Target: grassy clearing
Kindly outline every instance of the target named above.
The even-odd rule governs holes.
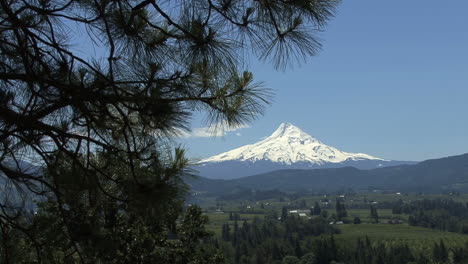
[[[387,246],[403,242],[408,244],[414,251],[431,254],[430,250],[432,249],[434,242],[438,242],[442,239],[449,248],[457,246],[461,246],[468,242],[468,235],[440,231],[420,227],[408,226],[407,223],[408,215],[403,214],[399,215],[393,214],[391,209],[378,209],[380,224],[371,224],[370,213],[370,209],[350,209],[355,205],[359,205],[368,204],[375,201],[377,205],[382,205],[386,202],[395,201],[400,199],[406,202],[423,199],[434,199],[441,198],[468,202],[468,195],[461,195],[457,196],[447,195],[435,195],[401,194],[362,193],[358,194],[346,195],[345,204],[347,207],[348,216],[346,220],[353,222],[354,217],[359,217],[363,223],[358,225],[350,224],[346,224],[337,226],[342,232],[336,236],[336,241],[342,245],[350,248],[354,247],[357,239],[368,237],[373,243],[382,242]],[[302,209],[310,208],[316,201],[320,203],[324,199],[330,199],[330,208],[326,209],[330,215],[335,214],[334,204],[334,200],[337,195],[330,195],[326,197],[322,196],[304,196],[294,200],[288,199],[271,199],[260,201],[237,200],[235,201],[220,201],[213,199],[205,199],[203,202],[203,207],[210,221],[206,229],[220,236],[223,223],[229,223],[232,231],[234,221],[229,220],[229,212],[236,212],[240,213],[240,217],[239,226],[245,220],[249,222],[256,218],[262,218],[270,211],[275,211],[280,215],[282,206],[286,206],[290,209],[294,208],[300,201],[304,200],[307,207]],[[387,220],[397,218],[403,220],[405,224],[387,224]],[[216,212],[220,209],[226,213]]]
[[[417,251],[423,251],[431,249],[435,241],[438,242],[442,239],[448,247],[461,246],[468,242],[468,235],[464,235],[455,233],[434,230],[426,228],[410,226],[403,224],[392,225],[390,224],[360,224],[358,225],[350,224],[338,226],[342,233],[335,236],[337,243],[348,246],[354,246],[356,242],[359,238],[363,239],[367,236],[372,241],[378,241],[383,242],[388,246],[403,242],[407,243],[412,248]]]

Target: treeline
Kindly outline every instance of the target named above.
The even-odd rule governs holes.
[[[418,226],[446,231],[468,234],[468,203],[457,202],[451,199],[434,199],[432,200],[426,199],[424,200],[413,201],[409,203],[397,202],[392,209],[393,214],[398,214],[402,213],[409,214],[408,221],[409,225]]]
[[[445,244],[443,240],[434,243],[431,250],[427,252],[420,252],[416,253],[411,250],[410,246],[406,243],[399,243],[388,245],[384,242],[380,241],[376,242],[371,242],[367,237],[364,239],[358,239],[354,248],[349,249],[343,248],[339,248],[338,255],[340,258],[336,261],[353,264],[378,264],[382,263],[389,264],[401,264],[405,263],[410,264],[449,263],[459,264],[468,263],[468,243],[460,247],[454,247],[449,249]],[[320,262],[311,262],[314,263],[322,263]]]
[[[295,216],[282,221],[276,221],[272,219],[256,219],[250,223],[245,221],[239,226],[236,220],[232,227],[226,223],[223,227],[222,241],[215,247],[223,250],[226,263],[243,264],[260,264],[264,263],[273,264],[327,264],[331,263],[364,264],[406,264],[450,263],[457,264],[468,263],[468,243],[463,246],[448,248],[443,240],[436,242],[429,248],[424,251],[413,251],[411,246],[404,242],[371,241],[368,237],[362,238],[353,243],[346,243],[342,244],[336,243],[334,235],[339,231],[326,224],[325,218],[319,217],[309,220],[305,220]]]
[[[305,253],[310,252],[315,252],[315,256],[321,256],[321,258],[331,260],[335,259],[337,250],[333,238],[323,239],[321,243],[312,243],[312,238],[322,235],[330,235],[338,233],[339,230],[328,224],[327,220],[321,217],[311,219],[290,215],[279,220],[274,218],[255,219],[251,222],[243,221],[241,225],[234,217],[234,224],[225,223],[222,228],[222,245],[225,257],[229,263],[281,263],[285,257],[293,257],[298,259],[310,257]]]

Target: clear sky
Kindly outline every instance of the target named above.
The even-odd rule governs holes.
[[[318,56],[310,58],[306,64],[278,72],[270,65],[252,60],[250,69],[257,81],[262,81],[275,92],[274,103],[249,127],[230,132],[221,138],[203,137],[199,128],[203,126],[198,117],[193,121],[194,136],[181,141],[192,157],[203,158],[258,141],[263,137],[270,135],[282,122],[292,123],[327,144],[349,152],[361,152],[388,159],[416,161],[459,154],[468,153],[468,0],[404,0],[382,1],[368,0],[348,1],[344,0],[335,17],[321,34],[323,48]]]

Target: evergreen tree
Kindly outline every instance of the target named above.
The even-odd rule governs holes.
[[[452,249],[453,255],[453,262],[457,264],[466,263],[468,262],[468,243],[465,244],[465,245],[461,247],[457,247]]]
[[[282,261],[282,264],[297,264],[299,263],[299,259],[295,256],[285,256]]]
[[[235,219],[234,222],[234,228],[232,236],[232,241],[233,247],[234,245],[237,249],[237,245],[239,241],[239,229],[237,219]]]
[[[329,215],[327,210],[322,210],[320,215],[322,216],[320,217],[327,218],[328,218],[328,214]]]
[[[256,250],[255,261],[256,264],[268,264],[268,262],[264,252],[262,248],[260,248]]]
[[[336,245],[335,240],[333,235],[331,235],[330,238],[330,258],[333,260],[337,260],[338,250],[337,246]]]
[[[194,112],[205,111],[210,126],[220,129],[237,126],[253,121],[270,101],[271,92],[253,80],[253,74],[244,68],[245,49],[250,49],[263,60],[271,60],[276,68],[284,68],[291,59],[300,61],[316,53],[321,46],[312,33],[324,26],[333,13],[338,1],[332,0],[302,1],[220,1],[216,0],[174,1],[143,0],[101,1],[10,0],[0,2],[0,150],[0,173],[7,192],[16,194],[1,202],[1,227],[5,230],[17,230],[22,243],[10,243],[12,247],[22,245],[26,254],[7,254],[15,249],[6,246],[0,249],[5,263],[31,262],[38,259],[44,262],[63,262],[102,263],[111,251],[132,249],[130,252],[117,252],[131,259],[120,259],[125,263],[169,263],[188,260],[171,253],[170,247],[181,248],[166,241],[172,235],[182,236],[178,228],[193,232],[183,243],[206,236],[201,229],[178,221],[187,217],[196,226],[206,219],[194,208],[184,210],[183,198],[187,189],[183,179],[191,173],[187,169],[190,163],[183,149],[173,146],[173,138],[188,133],[189,123]],[[33,197],[43,203],[40,216],[30,222],[23,205]],[[131,241],[130,234],[136,237],[135,245],[103,249],[110,236],[120,242]],[[50,249],[44,234],[55,230],[56,236]],[[82,53],[89,50],[101,50],[97,56]],[[30,224],[48,219],[51,225]],[[185,254],[195,246],[187,245]],[[140,242],[141,253],[135,246]]]
[[[393,205],[392,210],[392,214],[402,214],[403,212],[403,207],[404,205],[403,200],[400,199]]]
[[[287,217],[288,219],[288,211],[287,207],[283,206],[282,208],[281,217],[281,221],[284,221],[282,222],[286,221]]]
[[[423,254],[420,254],[416,261],[417,264],[425,264],[430,263],[429,259]]]
[[[296,238],[294,241],[294,250],[295,256],[298,256],[296,257],[301,258],[303,254],[303,253],[300,243],[299,239]]]
[[[334,240],[333,236],[332,235],[329,239],[323,238],[319,240],[316,241],[314,253],[316,257],[316,262],[319,263],[329,263],[333,260],[336,260],[337,254],[337,249]]]
[[[316,201],[313,208],[313,212],[312,215],[320,215],[321,213],[321,209],[319,203]]]
[[[240,261],[242,254],[241,250],[240,245],[238,242],[235,246],[235,255],[234,257],[235,263],[240,263]]]
[[[228,223],[224,223],[226,224],[223,224],[222,229],[222,237],[224,241],[230,241],[231,237],[230,232],[230,227]]]
[[[445,245],[445,244],[441,238],[439,245],[439,261],[445,262],[444,263],[448,261],[448,251]]]
[[[336,211],[336,216],[338,220],[342,220],[343,218],[347,216],[347,212],[344,204],[338,199],[337,198],[335,207]]]
[[[441,258],[441,253],[439,245],[440,244],[434,243],[433,250],[433,259],[437,261],[439,261]]]
[[[370,210],[370,216],[372,220],[374,223],[378,223],[379,222],[379,218],[377,210],[374,206],[371,205]]]
[[[317,262],[316,263],[316,258],[314,254],[312,253],[308,253],[304,255],[301,259],[299,263],[302,264],[316,264]]]
[[[406,263],[410,262],[414,260],[414,258],[407,244],[398,244],[398,245],[391,247],[388,254],[390,261],[388,262],[393,263]]]

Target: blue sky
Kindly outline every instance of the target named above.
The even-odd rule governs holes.
[[[319,55],[308,59],[307,64],[277,72],[271,65],[254,60],[250,61],[250,69],[257,81],[262,81],[275,92],[274,103],[250,127],[228,132],[224,137],[192,137],[181,141],[193,158],[203,158],[257,141],[273,132],[282,121],[292,123],[327,144],[348,152],[361,152],[388,159],[407,160],[418,160],[468,153],[468,15],[468,0],[437,1],[433,0],[401,0],[387,1],[361,0],[342,2],[335,17],[320,36],[324,47]],[[203,116],[197,116],[192,124],[196,132],[205,124],[201,122]]]

